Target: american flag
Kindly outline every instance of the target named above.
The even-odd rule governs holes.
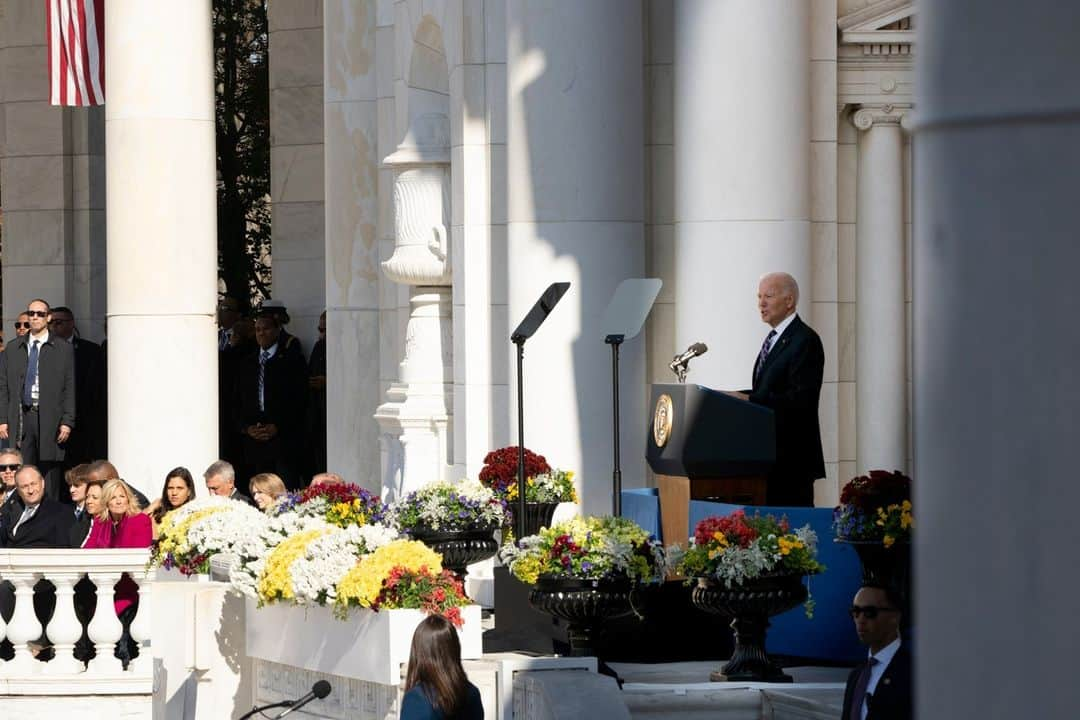
[[[98,105],[104,104],[104,0],[44,0],[47,4],[47,31],[49,58],[50,100],[51,105],[79,106]]]

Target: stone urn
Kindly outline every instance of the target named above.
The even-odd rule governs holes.
[[[524,525],[525,536],[538,534],[540,529],[551,525],[553,516],[559,504],[558,502],[526,502]],[[515,503],[508,514],[507,527],[514,529],[515,525],[512,514],[518,510]]]
[[[443,567],[452,571],[464,582],[468,565],[493,557],[499,548],[498,543],[494,538],[495,528],[476,528],[457,531],[436,531],[428,528],[416,527],[409,532],[411,536],[441,555]]]
[[[862,583],[867,584],[893,587],[904,600],[904,606],[901,608],[904,626],[911,626],[911,547],[909,542],[898,542],[886,547],[883,542],[870,540],[858,541],[836,538],[836,542],[849,545],[854,549],[860,560],[862,571]]]
[[[792,678],[783,672],[767,655],[765,641],[769,618],[792,609],[807,600],[808,592],[802,581],[803,575],[786,574],[759,577],[729,588],[724,583],[708,578],[698,578],[691,596],[692,604],[703,611],[732,618],[731,627],[734,631],[735,648],[731,659],[717,671],[710,673],[710,681],[746,681],[790,683]]]
[[[602,580],[541,576],[529,594],[529,602],[535,609],[561,619],[567,622],[571,657],[596,656],[595,640],[606,620],[626,616],[636,611],[636,589],[629,579],[624,577]]]

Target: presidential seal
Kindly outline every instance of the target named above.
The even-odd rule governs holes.
[[[662,394],[658,399],[654,410],[653,427],[653,438],[657,447],[661,448],[665,446],[671,434],[673,419],[673,403],[671,397],[666,394]]]

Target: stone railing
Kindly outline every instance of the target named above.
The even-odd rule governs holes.
[[[151,594],[152,582],[147,576],[146,568],[149,554],[147,549],[97,550],[42,549],[38,550],[0,550],[0,579],[11,586],[0,589],[0,608],[14,601],[13,613],[7,622],[0,612],[0,639],[6,638],[14,648],[14,657],[4,661],[0,650],[0,680],[4,686],[3,695],[36,694],[42,679],[64,677],[81,680],[78,684],[85,685],[87,680],[144,681],[148,689],[153,677],[153,660],[150,646]],[[114,587],[126,572],[138,585],[138,609],[130,627],[131,638],[139,645],[139,654],[124,671],[121,660],[114,656],[115,645],[121,639],[123,627],[114,609]],[[76,614],[76,584],[86,577],[97,589],[97,606],[84,629],[97,654],[87,664],[76,657],[75,645],[83,635],[84,626]],[[55,608],[46,624],[41,622],[35,609],[35,586],[45,579],[55,587]],[[38,642],[45,635],[51,643],[52,657],[48,661]],[[50,593],[43,592],[39,589],[39,605]]]

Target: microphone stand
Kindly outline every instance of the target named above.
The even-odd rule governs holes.
[[[261,713],[267,710],[280,707],[284,707],[288,708],[292,706],[293,702],[292,700],[287,700],[262,706],[258,706],[254,707],[248,712],[241,716],[240,716],[239,720],[246,720],[253,717],[257,713]]]

